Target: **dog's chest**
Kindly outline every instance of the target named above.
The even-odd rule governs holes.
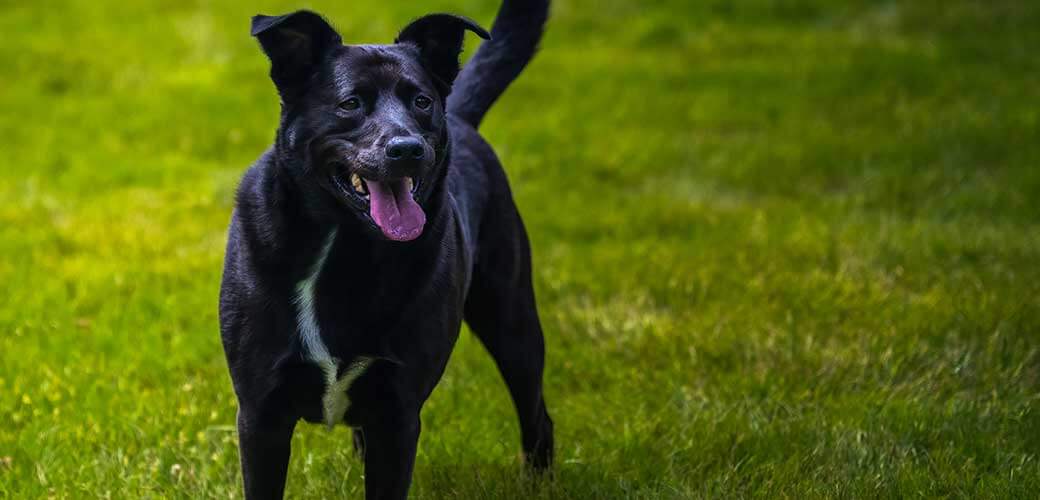
[[[337,358],[332,355],[322,339],[316,307],[316,286],[336,237],[336,231],[332,230],[327,237],[315,260],[311,265],[306,275],[296,285],[294,298],[297,311],[297,325],[304,357],[319,367],[324,375],[324,391],[322,397],[322,414],[324,422],[330,427],[342,421],[351,404],[347,394],[351,385],[362,375],[372,362],[372,358],[360,357],[345,361]]]

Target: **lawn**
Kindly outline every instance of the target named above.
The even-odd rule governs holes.
[[[546,393],[557,431],[557,464],[551,481],[522,475],[517,423],[505,388],[481,345],[464,331],[446,374],[426,407],[412,494],[418,498],[953,497],[1030,497],[1040,490],[1040,27],[1040,3],[1021,0],[923,2],[796,0],[558,0],[540,54],[481,127],[505,164],[532,239],[538,297],[548,346]],[[2,2],[0,57],[0,314],[0,497],[194,498],[240,496],[233,397],[217,330],[217,296],[226,230],[237,180],[272,140],[279,109],[264,57],[247,31],[251,14],[291,11],[302,4],[264,1],[245,6],[196,1]],[[301,425],[295,436],[288,490],[292,498],[355,497],[362,493],[362,471],[347,430]],[[491,24],[495,0],[307,3],[333,20],[349,43],[388,42],[408,20],[427,11],[448,10]]]

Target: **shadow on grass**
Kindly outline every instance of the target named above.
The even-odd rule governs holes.
[[[589,465],[571,463],[554,465],[553,471],[541,474],[533,472],[519,464],[476,464],[438,465],[416,470],[412,491],[418,498],[485,498],[490,499],[513,498],[617,498],[630,497],[637,490],[644,490],[648,485],[628,481],[606,471]]]

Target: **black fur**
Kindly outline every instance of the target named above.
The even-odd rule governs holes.
[[[505,0],[500,8],[490,34],[491,40],[482,44],[459,75],[454,85],[455,91],[448,101],[448,109],[476,129],[487,111],[513,80],[517,77],[534,55],[542,35],[543,26],[549,13],[549,0]]]
[[[271,75],[282,101],[281,122],[273,146],[247,171],[240,185],[230,227],[220,299],[221,334],[239,407],[238,426],[246,498],[280,498],[284,489],[292,432],[298,419],[321,422],[325,379],[322,370],[308,359],[300,335],[297,287],[310,274],[328,242],[327,256],[315,282],[313,306],[322,341],[339,364],[339,376],[358,359],[375,359],[347,391],[351,403],[343,422],[355,427],[355,444],[364,456],[366,498],[405,498],[409,486],[419,432],[419,411],[442,374],[464,319],[497,362],[518,411],[526,461],[538,470],[551,464],[554,432],[542,395],[544,346],[531,283],[530,253],[526,234],[498,159],[473,126],[531,57],[548,5],[543,0],[528,3],[505,1],[494,27],[519,25],[506,17],[523,14],[525,34],[482,47],[476,57],[498,61],[484,88],[468,64],[461,72],[462,85],[447,99],[457,73],[463,30],[488,35],[468,19],[440,14],[421,18],[402,30],[397,43],[389,45],[343,46],[336,31],[316,13],[302,11],[278,17],[255,16],[251,31],[271,61]],[[413,196],[426,216],[420,235],[410,241],[391,241],[385,229],[370,217],[365,197],[349,188],[351,173],[387,186],[410,176],[418,182]],[[415,153],[404,159],[390,156],[389,141],[407,137]]]

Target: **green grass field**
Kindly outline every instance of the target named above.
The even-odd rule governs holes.
[[[443,381],[426,407],[412,495],[422,498],[936,497],[1031,497],[1040,491],[1040,27],[1040,4],[1023,0],[923,2],[795,0],[557,1],[542,52],[481,127],[502,157],[533,240],[536,284],[548,346],[547,397],[556,424],[558,462],[551,482],[522,476],[517,423],[505,388],[479,343],[464,331]],[[264,58],[247,31],[255,12],[281,13],[304,5],[288,2],[235,6],[196,1],[107,2],[82,0],[56,3],[0,2],[0,135],[5,166],[0,169],[0,496],[14,498],[239,497],[234,400],[219,340],[216,303],[226,229],[238,177],[271,141],[279,110]],[[346,430],[301,425],[296,434],[288,490],[295,499],[361,495],[362,471]],[[443,9],[491,23],[496,0],[393,2],[307,2],[334,20],[348,43],[387,42],[412,16]]]

